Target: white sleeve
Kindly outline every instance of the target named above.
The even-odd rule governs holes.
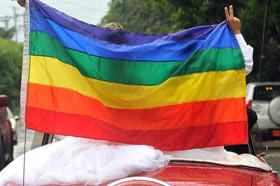
[[[253,65],[253,46],[252,48],[249,44],[248,46],[247,44],[242,35],[243,34],[236,34],[235,36],[237,40],[243,55],[245,64],[246,75],[247,75],[252,71]]]

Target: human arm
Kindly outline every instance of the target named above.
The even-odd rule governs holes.
[[[253,48],[249,45],[247,45],[247,44],[241,33],[241,20],[236,17],[234,17],[234,13],[232,5],[229,8],[229,12],[227,7],[225,7],[225,14],[227,22],[229,26],[232,30],[234,33],[241,50],[244,58],[246,74],[247,75],[252,71],[253,65]]]
[[[244,39],[242,34],[240,33],[241,34],[236,34],[235,36],[237,40],[243,55],[245,66],[246,75],[247,75],[252,71],[253,67],[253,47],[252,47],[246,43],[245,39]]]

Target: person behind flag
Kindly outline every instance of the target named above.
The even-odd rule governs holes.
[[[233,6],[231,5],[230,4],[229,8],[225,7],[225,14],[227,22],[229,26],[232,30],[234,33],[239,45],[243,55],[245,64],[246,75],[247,75],[252,71],[253,65],[253,49],[249,44],[248,46],[246,42],[244,39],[242,34],[241,33],[241,20],[234,16]],[[249,124],[249,128],[250,130],[255,122],[256,122],[257,118],[256,114],[252,109],[248,108],[247,107],[248,120]]]
[[[241,33],[241,20],[234,16],[233,5],[229,5],[229,11],[227,7],[224,8],[225,12],[226,22],[227,20],[228,25],[232,30],[234,33],[238,43],[242,52],[245,64],[245,68],[246,74],[247,75],[252,71],[253,65],[253,48],[249,45],[247,45],[247,44]],[[249,133],[251,129],[256,122],[257,121],[257,117],[256,112],[251,109],[247,107],[248,127],[248,129]],[[225,147],[227,150],[234,151],[240,154],[243,153],[247,153],[248,151],[248,146],[246,145],[241,145],[236,147],[231,147],[229,146]]]
[[[124,38],[123,39],[123,34],[120,32],[118,31],[124,31],[123,26],[116,22],[111,22],[106,24],[102,27],[104,28],[114,30],[111,34],[108,35],[108,38],[107,38],[110,43],[119,44],[121,44],[122,43]],[[120,69],[121,69],[120,65],[118,65]]]
[[[231,28],[234,33],[241,50],[244,58],[245,63],[246,75],[247,75],[252,71],[253,63],[253,48],[247,44],[243,37],[241,33],[241,21],[236,17],[234,17],[234,14],[232,4],[229,8],[225,7],[225,14],[227,22],[230,28]],[[247,111],[248,113],[249,128],[251,128],[255,122],[256,120],[255,114],[254,111],[250,112]],[[109,23],[104,26],[104,28],[107,28],[115,30],[123,30],[122,26],[117,23]],[[114,32],[109,36],[112,36],[113,43],[118,44],[118,40],[122,39],[121,34],[122,33]],[[25,0],[17,0],[18,4],[22,6],[26,5],[25,4]],[[116,36],[120,36],[121,37],[116,37]],[[254,119],[252,121],[251,117],[252,118]]]

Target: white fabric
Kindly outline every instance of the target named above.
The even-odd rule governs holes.
[[[204,162],[209,162],[226,165],[243,165],[251,167],[256,167],[265,170],[271,170],[270,166],[260,160],[254,156],[249,154],[245,154],[239,155],[235,153],[226,151],[223,147],[217,147],[176,151],[162,152],[150,146],[140,145],[127,145],[110,142],[70,137],[68,137],[60,141],[35,149],[26,153],[25,180],[25,185],[65,184],[84,184],[97,185],[108,181],[114,179],[126,177],[131,175],[135,175],[145,171],[152,171],[165,166],[172,159],[177,159]],[[22,184],[23,174],[23,154],[0,172],[0,184],[1,186],[11,182],[18,184]]]
[[[25,158],[25,185],[61,184],[86,184],[97,185],[112,179],[122,178],[131,175],[138,174],[145,171],[152,171],[165,166],[169,161],[171,157],[166,155],[150,146],[140,145],[129,145],[115,144],[111,142],[101,141],[70,137],[67,138],[55,143],[40,147],[26,153]],[[0,184],[1,186],[11,182],[18,184],[22,184],[23,180],[23,155],[21,155],[0,172]]]
[[[172,156],[172,159],[178,159],[182,160],[182,159],[186,160],[202,162],[214,163],[218,164],[234,166],[246,166],[250,167],[259,168],[263,170],[270,171],[272,170],[270,166],[266,163],[265,162],[260,160],[256,157],[250,154],[242,154],[240,155],[236,153],[232,152],[226,151],[223,146],[218,146],[220,147],[215,147],[205,148],[186,150],[178,151],[174,151],[164,152],[167,154]]]
[[[35,149],[26,153],[25,174],[25,185],[67,184],[84,184],[97,185],[112,180],[138,174],[145,171],[152,171],[165,166],[172,159],[177,159],[204,162],[209,162],[226,165],[242,165],[259,168],[265,170],[272,170],[269,166],[254,156],[249,154],[245,154],[239,155],[235,153],[226,151],[223,147],[217,147],[176,151],[162,152],[150,146],[140,145],[127,145],[110,142],[70,137],[68,137],[60,141]],[[1,186],[11,182],[18,184],[22,184],[23,174],[23,155],[21,155],[0,172],[0,184]]]
[[[253,49],[249,44],[248,46],[242,34],[236,34],[235,36],[237,40],[243,55],[244,60],[245,64],[246,75],[247,75],[252,71],[253,67]]]

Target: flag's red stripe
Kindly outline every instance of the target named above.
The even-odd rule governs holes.
[[[27,107],[27,128],[31,129],[35,129],[40,132],[51,133],[98,139],[107,140],[132,144],[142,144],[151,145],[162,150],[178,150],[203,147],[207,147],[225,145],[240,144],[247,143],[248,134],[246,132],[248,128],[246,122],[240,122],[226,123],[208,126],[188,127],[178,129],[166,130],[146,130],[148,131],[138,130],[132,131],[119,128],[87,116],[83,116],[71,114],[67,114],[30,107]]]
[[[231,122],[237,122],[246,120],[246,113],[245,102],[243,98],[225,99],[220,100],[195,102],[144,109],[117,109],[105,106],[97,100],[80,94],[80,93],[68,89],[34,84],[29,84],[28,106],[48,110],[77,115],[88,116],[120,128],[131,130],[161,130],[195,126],[205,126],[222,123]]]

